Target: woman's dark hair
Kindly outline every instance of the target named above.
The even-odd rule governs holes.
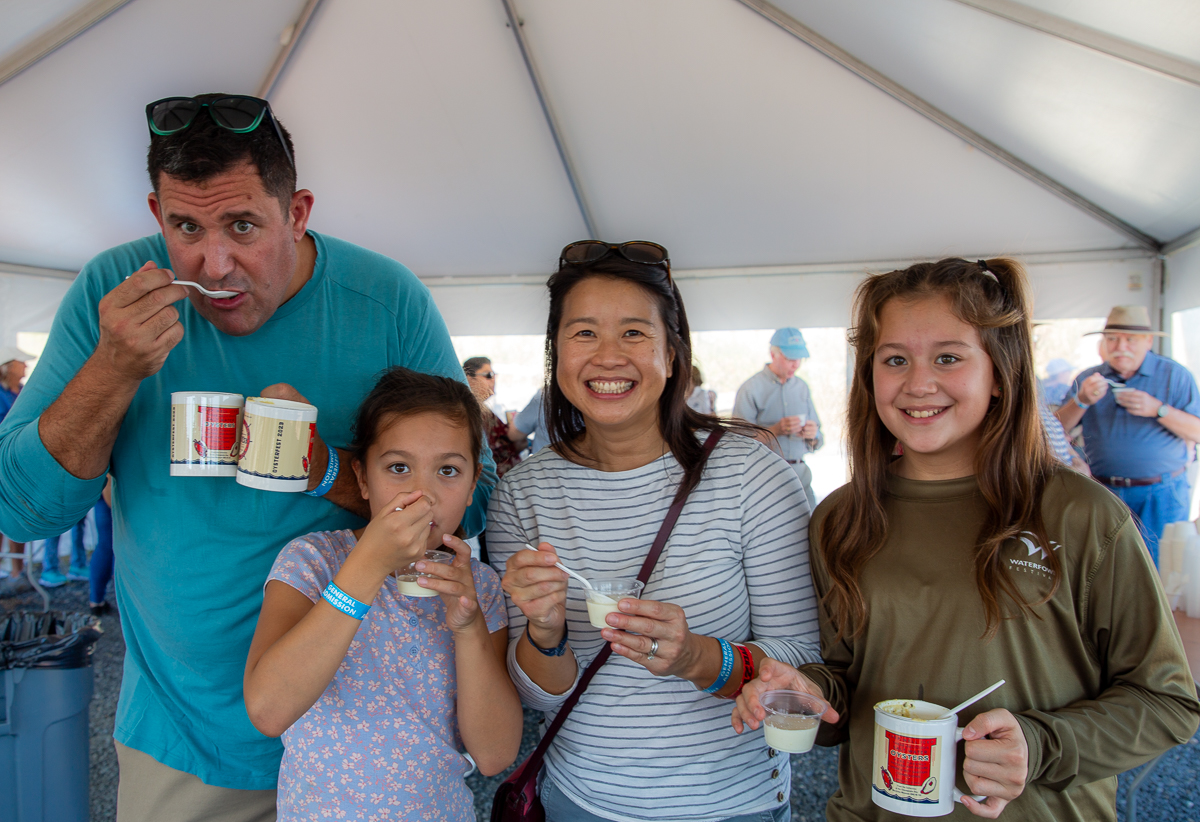
[[[248,133],[236,133],[217,125],[206,109],[202,110],[187,128],[168,136],[152,134],[147,159],[147,168],[154,191],[159,191],[160,175],[164,173],[187,183],[202,183],[228,171],[234,166],[247,160],[256,167],[265,191],[279,201],[285,217],[290,210],[292,196],[296,190],[296,172],[270,123],[265,117],[259,127]],[[276,122],[292,156],[296,156],[289,132],[276,117]],[[196,101],[205,102],[228,95],[216,93],[197,95]]]
[[[703,444],[696,434],[721,428],[752,436],[763,429],[741,421],[728,421],[694,411],[685,404],[690,392],[692,352],[689,324],[679,291],[662,266],[635,263],[615,254],[585,265],[565,264],[548,280],[550,302],[545,349],[546,378],[543,393],[543,410],[551,444],[563,457],[585,459],[579,448],[579,439],[585,431],[583,418],[562,392],[557,382],[557,335],[567,294],[578,284],[590,278],[603,278],[632,282],[644,290],[655,302],[667,333],[667,344],[672,353],[672,373],[667,379],[658,405],[660,433],[684,471],[676,499],[688,494],[701,480]]]
[[[472,460],[478,465],[481,456],[483,423],[480,403],[463,382],[454,379],[420,373],[401,367],[393,367],[384,372],[358,409],[352,432],[353,440],[348,448],[359,463],[365,465],[368,449],[377,439],[382,429],[396,419],[424,413],[436,413],[467,426],[469,433]]]
[[[984,605],[987,638],[994,635],[1001,619],[1011,615],[1004,602],[1007,597],[1020,613],[1032,613],[1033,606],[1048,601],[1060,587],[1061,563],[1056,552],[1047,553],[1053,582],[1042,598],[1030,603],[1008,571],[1000,552],[1004,543],[1030,531],[1044,545],[1049,545],[1041,508],[1042,493],[1056,466],[1039,414],[1032,342],[1030,285],[1022,265],[1007,257],[976,262],[952,258],[869,277],[858,288],[849,340],[855,351],[855,371],[847,408],[850,480],[822,523],[818,547],[832,583],[823,603],[840,638],[860,635],[869,616],[859,582],[864,566],[882,549],[889,530],[885,507],[890,468],[897,441],[876,410],[873,372],[883,307],[892,300],[904,301],[944,297],[955,317],[977,329],[984,350],[992,360],[995,382],[1000,390],[983,421],[973,469],[987,509],[973,555],[976,583]]]
[[[470,377],[476,376],[478,370],[491,363],[489,358],[481,356],[478,356],[469,358],[463,362],[462,366],[465,374]]]

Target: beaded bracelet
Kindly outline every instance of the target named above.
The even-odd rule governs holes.
[[[728,640],[722,639],[717,639],[721,646],[722,656],[722,662],[719,676],[715,682],[706,688],[701,690],[705,693],[715,693],[725,686],[731,677],[734,665],[734,653],[732,645]]]
[[[311,490],[305,490],[303,493],[310,496],[319,497],[325,496],[332,488],[340,468],[336,448],[327,445],[328,451],[328,466],[320,484],[315,488]]]
[[[541,653],[546,656],[556,657],[564,655],[568,639],[568,626],[564,621],[564,633],[560,642],[555,648],[545,649],[534,643],[529,632],[529,624],[527,623],[525,635],[530,644]]]
[[[362,620],[370,610],[370,605],[361,602],[347,594],[331,581],[322,593],[322,598],[341,612],[358,620]]]

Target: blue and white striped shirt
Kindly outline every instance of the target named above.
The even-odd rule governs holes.
[[[790,781],[788,756],[771,756],[760,731],[735,735],[730,724],[731,703],[700,692],[691,682],[672,677],[657,678],[636,663],[614,654],[597,674],[555,740],[546,759],[549,774],[573,803],[612,820],[684,820],[706,822],[774,808],[788,801]],[[770,656],[794,665],[819,660],[817,606],[808,564],[808,502],[796,474],[779,456],[751,438],[726,434],[711,456],[702,479],[689,498],[642,596],[682,606],[691,631],[736,642],[753,641]],[[502,574],[508,558],[527,543],[550,542],[565,565],[587,577],[636,577],[679,485],[682,469],[670,454],[632,471],[604,472],[571,463],[548,448],[508,471],[491,499],[487,540],[491,561]],[[525,704],[553,716],[567,696],[548,694],[527,677],[515,661],[515,649],[527,620],[510,599],[509,669]],[[598,630],[590,625],[581,589],[572,583],[566,600],[570,643],[582,671],[604,644]]]

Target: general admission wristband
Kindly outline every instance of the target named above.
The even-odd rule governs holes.
[[[332,488],[335,480],[339,471],[339,461],[336,448],[327,445],[328,453],[328,466],[320,484],[315,488],[311,490],[305,490],[303,493],[310,496],[319,497],[325,496]]]
[[[701,690],[705,693],[715,693],[725,686],[731,677],[734,666],[735,656],[732,645],[728,640],[722,639],[717,639],[721,646],[722,658],[722,662],[719,676],[715,682],[706,688]]]
[[[339,611],[357,620],[362,620],[368,613],[370,606],[355,599],[347,594],[331,581],[322,593],[322,598]]]

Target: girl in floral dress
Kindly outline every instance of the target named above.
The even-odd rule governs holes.
[[[496,774],[515,761],[522,729],[521,706],[505,667],[507,617],[498,577],[489,567],[471,559],[469,547],[454,534],[471,499],[480,468],[481,432],[479,404],[463,383],[396,368],[386,373],[359,408],[351,451],[359,486],[370,507],[371,521],[364,529],[312,533],[289,542],[276,560],[265,587],[261,614],[246,666],[244,692],[249,718],[263,734],[283,737],[284,751],[278,786],[278,819],[474,820],[473,798],[463,779],[470,769],[469,755],[484,775]],[[405,596],[394,573],[417,561],[417,587],[433,592],[425,596]],[[453,553],[452,565],[423,559],[428,549]]]

